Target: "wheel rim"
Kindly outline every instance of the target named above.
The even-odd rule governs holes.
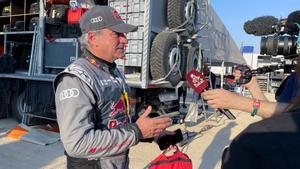
[[[179,67],[181,63],[181,58],[179,53],[177,56],[178,49],[177,45],[173,45],[171,48],[168,56],[169,60],[169,65],[171,69],[176,63],[176,67],[174,68],[179,68]],[[177,59],[177,64],[176,62]]]

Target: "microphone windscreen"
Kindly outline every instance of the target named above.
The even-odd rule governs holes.
[[[289,14],[287,20],[286,26],[292,31],[297,33],[299,30],[299,28],[294,24],[296,23],[300,24],[300,10],[296,10],[298,11],[295,11]]]
[[[261,16],[263,17],[258,17],[253,19],[253,20],[245,22],[244,25],[244,29],[247,34],[252,34],[256,36],[263,36],[275,33],[275,29],[272,27],[278,23],[278,19],[273,16]]]
[[[190,87],[194,89],[196,93],[202,93],[208,86],[208,82],[205,78],[203,74],[204,73],[201,73],[193,69],[186,74],[186,79]]]

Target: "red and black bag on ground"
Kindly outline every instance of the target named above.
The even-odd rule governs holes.
[[[173,155],[168,156],[164,153],[161,154],[151,162],[150,163],[147,167],[149,169],[192,169],[192,162],[188,155],[184,153],[177,148],[177,149]]]

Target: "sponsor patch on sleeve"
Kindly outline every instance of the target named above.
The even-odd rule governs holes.
[[[68,99],[73,98],[74,98],[78,97],[80,93],[78,89],[76,88],[69,88],[71,89],[62,90],[59,95],[60,102],[61,101]]]

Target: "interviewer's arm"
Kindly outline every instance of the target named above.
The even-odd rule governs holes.
[[[252,77],[251,81],[247,84],[245,86],[249,91],[251,93],[252,97],[260,100],[266,100],[266,101],[268,100],[263,93],[257,81],[256,77]]]
[[[243,111],[251,113],[253,110],[253,100],[254,99],[243,96],[237,94],[223,89],[212,89],[214,90],[209,90],[202,93],[201,95],[207,102],[211,107],[215,108],[230,109],[234,109]],[[267,118],[272,116],[280,112],[284,111],[284,110],[288,104],[283,103],[271,102],[270,102],[266,100],[261,100],[260,108],[259,109],[257,113],[257,115],[262,117],[263,118]]]

